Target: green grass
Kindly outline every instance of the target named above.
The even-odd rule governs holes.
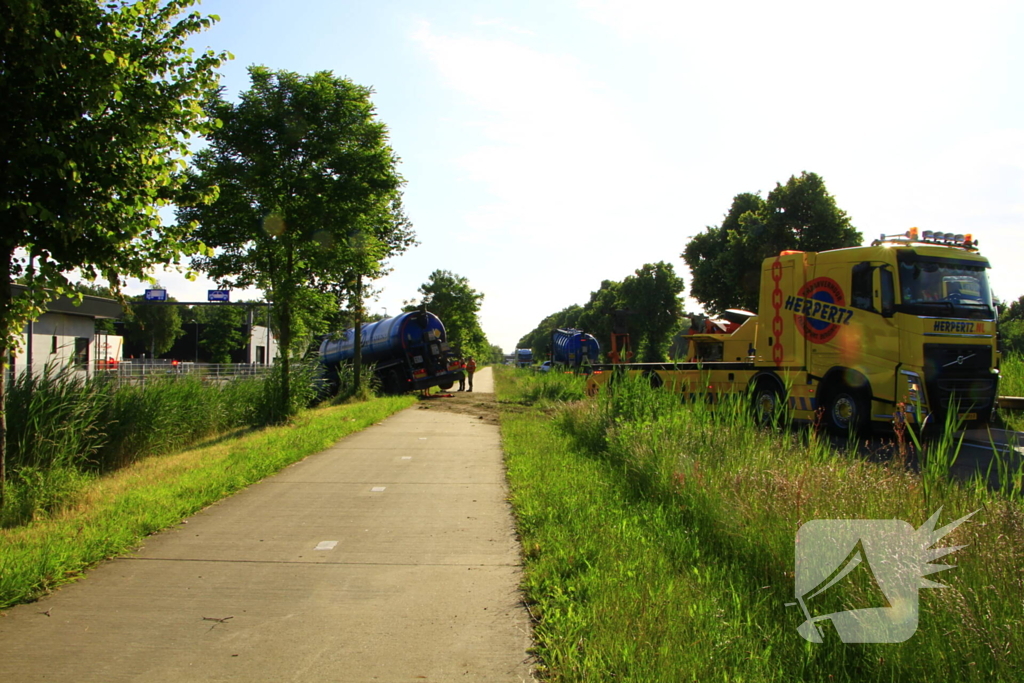
[[[834,452],[811,434],[757,430],[740,403],[710,411],[704,404],[680,405],[677,397],[639,383],[622,383],[611,398],[523,409],[535,380],[503,372],[497,375],[510,484],[526,557],[525,591],[535,617],[538,654],[554,681],[781,681],[804,680],[865,681],[1009,681],[1024,678],[1024,586],[1019,569],[1024,565],[1024,517],[1019,502],[976,483],[953,483],[939,466],[953,456],[931,445],[921,476],[896,463],[878,464]],[[958,568],[932,577],[950,587],[922,590],[918,633],[903,644],[807,644],[795,630],[804,617],[786,602],[794,602],[795,533],[806,520],[834,518],[903,519],[918,527],[941,506],[943,524],[979,508],[978,514],[937,545],[969,545],[950,559]],[[846,606],[864,606],[872,595],[860,584],[834,594]]]
[[[107,476],[94,476],[81,487],[76,506],[42,516],[30,524],[12,529],[0,529],[0,608],[31,601],[55,587],[73,579],[93,564],[136,547],[146,535],[175,524],[209,504],[232,494],[298,460],[322,450],[348,434],[358,431],[415,402],[412,396],[376,399],[370,402],[305,411],[288,424],[255,431],[178,454],[146,458]]]
[[[1000,372],[1001,374],[999,391],[1000,395],[1009,396],[1024,396],[1024,356],[1018,353],[1009,353],[1002,358],[1000,365]]]
[[[1008,353],[1001,360],[999,395],[1004,396],[1024,396],[1024,357],[1019,353]],[[1000,410],[1000,416],[1006,428],[1018,431],[1024,431],[1024,413],[1017,411]]]

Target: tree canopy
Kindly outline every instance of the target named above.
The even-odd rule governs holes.
[[[152,264],[173,261],[183,249],[201,250],[201,243],[182,244],[183,227],[161,225],[156,209],[174,199],[181,181],[174,175],[188,152],[187,137],[213,128],[199,105],[217,83],[215,70],[226,56],[208,52],[195,58],[185,44],[190,35],[210,26],[213,20],[194,12],[180,17],[196,0],[139,3],[78,0],[56,3],[33,0],[11,0],[0,9],[0,142],[5,161],[0,165],[0,258],[5,276],[0,281],[0,319],[3,347],[18,346],[21,326],[42,312],[46,300],[75,291],[66,274],[76,269],[88,278],[103,276],[116,290],[125,277],[145,277]],[[9,283],[28,269],[29,255],[35,260],[26,294],[11,302]]]
[[[247,313],[246,308],[238,306],[218,305],[216,306],[196,306],[193,310],[193,316],[196,324],[200,326],[200,344],[210,355],[211,363],[231,363],[231,353],[247,346],[246,329]]]
[[[646,264],[624,280],[619,288],[620,300],[625,309],[633,312],[634,316],[630,324],[631,347],[639,351],[641,362],[655,362],[664,360],[671,336],[679,325],[683,310],[680,298],[684,288],[683,280],[675,274],[672,264],[664,262]]]
[[[176,340],[184,334],[182,326],[181,306],[165,304],[144,304],[144,295],[139,295],[129,300],[136,303],[124,312],[124,335],[127,340],[143,344],[150,359],[157,358],[169,351]],[[176,301],[171,297],[169,301]]]
[[[555,329],[566,328],[580,329],[595,336],[601,345],[602,353],[607,353],[616,311],[628,311],[627,324],[632,348],[639,351],[639,359],[650,362],[664,360],[673,334],[680,327],[683,311],[680,297],[684,289],[684,283],[670,263],[660,262],[653,264],[646,264],[621,282],[605,280],[597,291],[591,293],[589,301],[583,307],[575,304],[544,318],[536,328],[520,338],[518,348],[532,348],[535,358],[546,358],[551,352],[551,334]]]
[[[421,306],[438,316],[444,325],[448,342],[452,349],[464,357],[471,355],[483,361],[490,356],[490,346],[479,322],[478,315],[484,295],[471,287],[467,278],[446,270],[438,270],[431,273],[428,280],[418,290],[421,295],[420,302],[410,302],[404,310],[413,310]]]
[[[531,331],[522,337],[517,344],[517,348],[527,348],[532,349],[534,360],[546,359],[551,353],[551,334],[556,329],[580,328],[579,320],[584,310],[580,305],[573,304],[555,313],[548,315]],[[589,332],[589,328],[582,328]]]
[[[8,0],[0,5],[0,143],[4,155],[0,167],[0,382],[0,408],[4,402],[3,369],[9,349],[20,346],[23,326],[44,311],[45,302],[61,295],[77,296],[68,274],[76,270],[87,278],[102,276],[117,290],[126,277],[144,278],[153,264],[175,261],[182,252],[203,250],[200,242],[183,243],[186,226],[161,226],[157,208],[175,199],[181,182],[176,173],[188,152],[188,137],[211,129],[217,123],[207,118],[200,104],[217,85],[216,70],[227,54],[195,53],[185,45],[190,36],[210,26],[215,18],[187,11],[197,0],[173,0],[144,2],[81,0]],[[3,501],[5,418],[0,410],[0,505]],[[12,299],[10,283],[25,273],[27,292]]]
[[[682,256],[692,273],[691,296],[701,302],[709,313],[716,314],[732,307],[757,311],[762,260],[785,250],[819,251],[860,245],[863,236],[852,225],[845,211],[840,209],[819,175],[804,171],[799,177],[791,176],[785,185],[777,184],[764,201],[758,193],[741,193],[736,196],[720,227],[711,226],[688,241]]]
[[[296,331],[296,313],[308,289],[340,295],[356,292],[361,307],[361,280],[383,274],[383,261],[415,243],[409,222],[402,211],[397,158],[388,143],[386,126],[376,118],[370,89],[324,71],[308,76],[256,66],[249,68],[251,86],[235,104],[218,95],[207,103],[207,113],[224,125],[208,134],[209,147],[195,155],[194,167],[186,173],[196,199],[178,209],[179,223],[196,227],[193,239],[216,249],[214,254],[195,258],[193,263],[220,283],[241,288],[254,285],[264,290],[273,302],[282,358],[282,409],[290,411],[289,363]],[[215,186],[220,191],[214,201],[201,200]]]

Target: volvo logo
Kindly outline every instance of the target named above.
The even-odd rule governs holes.
[[[962,365],[964,361],[974,357],[977,354],[971,354],[967,356],[960,355],[957,359],[945,364],[943,367],[947,367],[954,364]]]

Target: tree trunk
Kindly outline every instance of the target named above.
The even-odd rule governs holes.
[[[13,258],[13,249],[5,248],[0,255],[0,269],[3,273],[0,277],[0,321],[4,329],[0,330],[0,511],[4,508],[6,497],[7,414],[6,409],[6,396],[7,390],[6,379],[9,351],[6,342],[8,335],[12,335],[19,331],[8,328],[13,327],[12,317],[11,286],[11,270]]]
[[[361,367],[362,363],[361,342],[362,302],[362,276],[357,274],[355,286],[354,319],[354,340],[353,363],[354,378],[353,379],[353,393],[358,395],[361,387]]]
[[[281,304],[279,313],[280,345],[282,364],[282,400],[283,418],[287,419],[291,414],[290,367],[290,353],[292,326],[292,299],[295,289],[293,266],[293,247],[290,240],[287,245],[286,258],[286,265]]]

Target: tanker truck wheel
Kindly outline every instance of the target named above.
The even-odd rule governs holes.
[[[382,380],[382,388],[385,394],[394,395],[401,393],[401,381],[396,370],[389,370],[384,373]]]

